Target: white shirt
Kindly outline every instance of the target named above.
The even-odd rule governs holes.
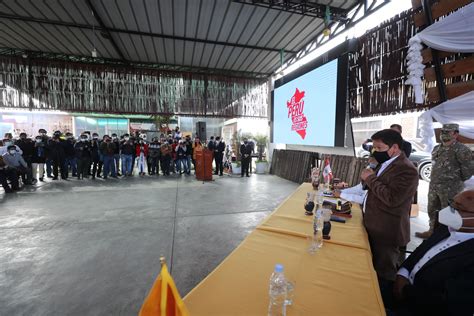
[[[387,167],[400,155],[396,155],[398,156],[395,156],[391,158],[383,163],[382,164],[380,168],[377,173],[377,176],[380,176]]]
[[[363,187],[361,183],[360,183],[355,186],[341,190],[340,198],[341,196],[341,198],[352,202],[357,203],[362,205],[364,203],[365,197],[367,193],[367,190],[363,190]]]
[[[414,266],[411,272],[404,268],[399,269],[398,274],[406,278],[413,284],[416,274],[427,262],[440,253],[456,245],[474,238],[474,233],[466,233],[455,231],[450,229],[450,236],[435,245],[428,251],[425,254]]]

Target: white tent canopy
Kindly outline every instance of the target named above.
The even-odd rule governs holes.
[[[423,143],[427,145],[426,151],[432,152],[431,151],[435,143],[435,136],[433,126],[433,119],[442,124],[453,123],[459,124],[460,135],[473,139],[474,139],[474,91],[470,92],[453,99],[447,101],[427,111],[420,116],[420,133],[423,139]]]
[[[414,86],[415,95],[415,102],[419,104],[423,103],[422,88],[422,82],[421,78],[425,67],[422,63],[421,51],[423,47],[421,43],[438,50],[449,52],[467,53],[474,52],[474,3],[470,3],[452,14],[434,23],[412,37],[409,41],[409,48],[407,56],[407,61],[409,74],[405,84]]]

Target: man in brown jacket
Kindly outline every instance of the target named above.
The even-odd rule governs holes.
[[[364,223],[369,237],[373,258],[373,263],[382,287],[385,281],[394,281],[400,261],[400,247],[406,246],[410,239],[410,213],[412,201],[418,185],[418,171],[401,150],[403,142],[401,135],[395,131],[388,129],[377,132],[372,136],[373,144],[373,156],[380,163],[375,170],[369,169],[362,170],[361,178],[368,190],[365,206]]]

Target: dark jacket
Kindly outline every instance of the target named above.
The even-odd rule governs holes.
[[[252,151],[251,146],[248,144],[241,144],[240,149],[241,160],[246,159],[251,159],[251,155]]]
[[[107,142],[103,141],[100,145],[99,149],[102,155],[107,156],[113,156],[115,152],[115,147],[116,147],[114,143],[110,141],[111,142]]]
[[[180,146],[178,146],[176,150],[176,159],[182,159],[186,157],[186,148],[187,147],[183,148]]]
[[[92,161],[97,162],[99,162],[100,158],[99,152],[100,142],[101,141],[97,140],[92,139],[91,142],[91,155]]]
[[[61,139],[58,141],[52,138],[48,142],[48,146],[47,146],[49,150],[48,153],[48,158],[52,160],[59,161],[63,161],[65,158],[64,143],[65,141]]]
[[[192,158],[193,154],[193,146],[192,142],[188,141],[185,142],[186,146],[186,154],[187,156],[191,156]]]
[[[149,157],[154,158],[160,158],[161,156],[161,152],[160,148],[161,146],[160,142],[153,142],[149,144]]]
[[[128,140],[130,141],[126,141],[121,144],[121,154],[124,155],[133,155],[135,152],[135,146],[132,141]]]
[[[89,141],[81,142],[83,141],[78,141],[75,145],[74,147],[75,151],[75,155],[77,159],[91,158],[91,148],[92,150],[91,144]]]
[[[117,138],[117,140],[111,141],[114,143],[115,147],[114,155],[115,154],[120,154],[120,142]]]
[[[47,146],[46,145],[43,141],[39,143],[35,142],[34,145],[33,154],[31,159],[32,163],[45,163],[46,161],[47,154],[46,149]]]
[[[445,315],[462,316],[467,315],[472,316],[474,313],[474,238],[451,247],[435,256],[424,265],[416,274],[413,283],[404,287],[403,292],[406,299],[405,302],[414,315]],[[434,232],[432,236],[423,242],[405,261],[401,266],[410,272],[427,251],[443,240],[449,237],[450,234],[446,226],[440,225]]]
[[[376,175],[379,169],[377,168],[374,174],[367,177],[365,183],[368,190],[365,209],[364,222],[367,232],[370,238],[390,246],[405,246],[410,240],[410,214],[412,201],[418,185],[418,174],[417,170],[412,163],[408,160],[402,151],[399,156],[386,168],[380,176]]]
[[[62,143],[64,147],[65,155],[66,157],[70,157],[71,158],[75,156],[75,144],[74,140],[70,139],[68,139]]]
[[[221,141],[223,142],[217,142],[214,148],[214,155],[218,156],[222,156],[225,150],[225,142]]]
[[[25,159],[29,159],[33,156],[34,152],[34,147],[35,143],[30,139],[28,138],[24,140],[21,139],[16,142],[16,144],[22,151],[23,152],[22,155]]]

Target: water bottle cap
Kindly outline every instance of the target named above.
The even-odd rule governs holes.
[[[279,273],[283,272],[284,268],[283,265],[279,264],[276,264],[275,267],[275,272],[279,272]]]

